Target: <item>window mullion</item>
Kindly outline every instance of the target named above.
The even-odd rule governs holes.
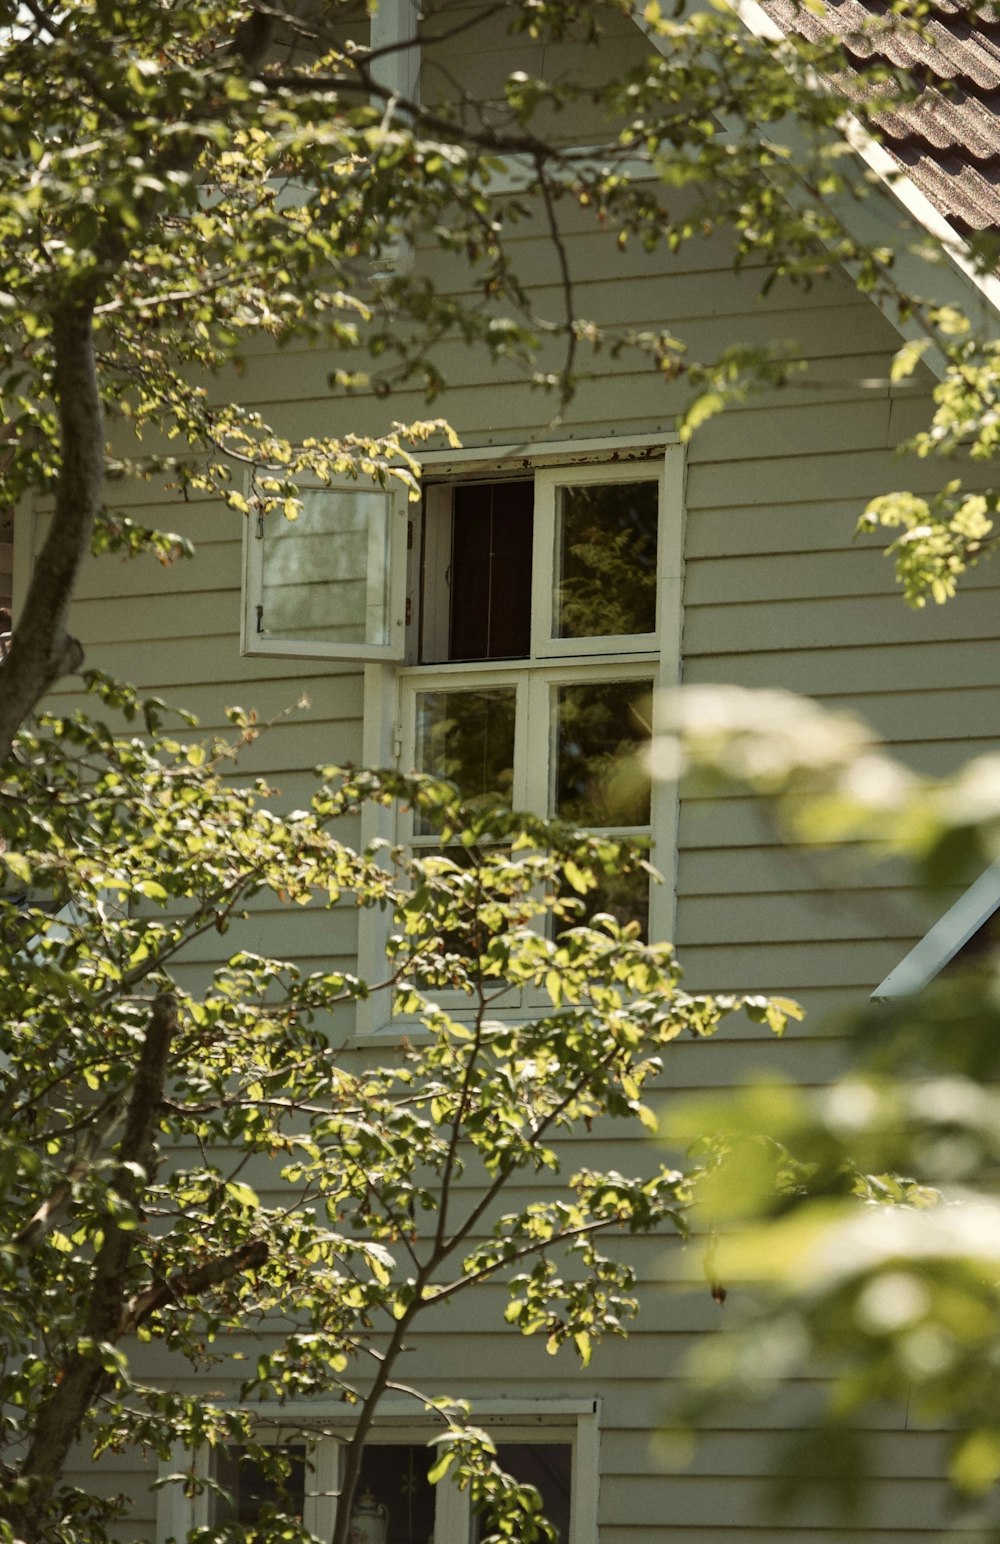
[[[534,502],[531,619],[531,655],[537,659],[544,654],[553,632],[553,604],[555,573],[556,486],[555,479],[537,472],[534,485]]]
[[[420,542],[420,560],[422,576],[416,586],[419,618],[416,647],[412,656],[422,661],[440,661],[448,658],[452,532],[453,516],[453,488],[445,484],[431,484],[424,489],[422,531]]]
[[[311,1457],[315,1494],[307,1498],[304,1522],[317,1538],[324,1539],[332,1538],[336,1520],[337,1496],[340,1484],[340,1450],[343,1444],[329,1436],[323,1436],[316,1443]]]
[[[550,701],[550,684],[547,673],[535,669],[524,674],[519,684],[516,736],[516,755],[520,770],[519,797],[515,804],[538,815],[547,816],[550,812],[550,792],[552,784],[552,759],[553,747]]]
[[[659,530],[657,586],[657,641],[661,664],[660,685],[664,687],[680,685],[681,680],[683,609],[684,546],[684,460],[682,447],[672,446],[665,451],[659,479]]]

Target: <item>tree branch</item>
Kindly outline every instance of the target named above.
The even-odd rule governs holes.
[[[89,551],[92,533],[102,503],[105,466],[104,418],[94,351],[94,315],[102,290],[120,268],[134,242],[136,231],[121,221],[107,223],[94,247],[97,266],[77,281],[65,299],[53,309],[53,389],[59,417],[60,468],[53,515],[45,543],[35,563],[28,594],[7,655],[0,665],[0,763],[9,757],[16,731],[56,680],[81,668],[84,649],[67,631],[68,610],[80,566]],[[259,73],[277,25],[274,16],[256,7],[234,35],[229,52],[235,65],[251,75]],[[202,144],[196,137],[160,155],[154,169],[165,172],[194,166]],[[152,191],[133,212],[143,229],[151,227],[161,203],[161,195]],[[98,84],[105,107],[109,100],[108,90]],[[225,108],[221,100],[215,104],[216,116]]]
[[[64,1178],[37,1208],[27,1223],[13,1238],[22,1258],[31,1254],[42,1240],[72,1195],[74,1185],[84,1178],[103,1147],[107,1146],[113,1133],[121,1118],[123,1102],[122,1094],[117,1090],[76,1124],[87,1128]],[[36,1088],[31,1095],[37,1100],[40,1094]],[[60,1135],[64,1137],[69,1132],[65,1129]]]
[[[118,1334],[124,1336],[133,1333],[146,1318],[169,1303],[191,1298],[240,1274],[261,1268],[269,1255],[267,1242],[258,1239],[196,1268],[177,1272],[134,1295],[125,1306],[119,1323]]]

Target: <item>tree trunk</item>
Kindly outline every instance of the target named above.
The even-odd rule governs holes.
[[[94,1262],[86,1321],[81,1327],[80,1348],[69,1351],[32,1423],[29,1446],[21,1471],[24,1498],[5,1512],[16,1539],[32,1544],[47,1537],[52,1520],[52,1504],[61,1481],[67,1457],[81,1433],[83,1423],[107,1377],[106,1349],[118,1340],[127,1302],[128,1269],[136,1232],[118,1226],[108,1214],[103,1221],[104,1237]],[[109,1185],[133,1212],[140,1208],[142,1184],[132,1165],[150,1174],[156,1161],[155,1133],[162,1100],[171,1044],[177,1025],[175,999],[165,992],[155,1000],[132,1086],[116,1168]]]
[[[89,298],[65,303],[55,314],[53,330],[54,386],[60,427],[61,465],[50,528],[35,564],[25,604],[7,657],[0,665],[0,763],[9,756],[14,735],[57,678],[79,668],[83,658],[82,647],[67,632],[68,609],[79,567],[89,550],[92,532],[102,502],[105,452],[104,425],[93,345],[93,301]]]

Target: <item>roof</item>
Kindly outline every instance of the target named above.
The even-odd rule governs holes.
[[[1000,5],[991,0],[927,0],[919,17],[914,18],[915,4],[898,11],[883,0],[823,0],[822,5],[805,5],[799,0],[760,0],[761,8],[782,31],[821,46],[837,40],[846,66],[837,84],[856,101],[883,99],[897,79],[898,106],[864,115],[867,125],[903,171],[960,236],[969,238],[983,232],[1000,236]],[[884,82],[876,87],[864,80],[862,72],[881,74]],[[903,88],[902,80],[917,86],[915,96]]]

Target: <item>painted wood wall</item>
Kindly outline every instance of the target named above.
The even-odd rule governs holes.
[[[733,274],[722,238],[694,243],[677,255],[619,252],[611,238],[567,211],[578,312],[603,322],[670,325],[701,358],[735,341],[797,338],[810,369],[800,382],[727,412],[698,431],[688,453],[683,674],[686,681],[788,687],[864,714],[907,762],[940,773],[1000,739],[999,571],[987,569],[945,610],[907,612],[877,549],[852,544],[853,523],[867,498],[898,485],[930,486],[939,472],[925,463],[899,464],[893,448],[922,421],[928,382],[890,387],[887,370],[896,339],[886,320],[838,272],[804,292],[780,283],[760,300],[761,270]],[[941,1528],[934,1433],[899,1431],[886,1416],[875,1515],[854,1530],[815,1513],[776,1532],[760,1512],[772,1430],[797,1419],[809,1387],[794,1387],[775,1413],[735,1412],[728,1428],[706,1436],[685,1473],[663,1475],[649,1443],[693,1340],[722,1321],[707,1291],[682,1292],[683,1260],[676,1243],[648,1241],[634,1247],[646,1306],[632,1338],[599,1351],[587,1373],[504,1330],[498,1292],[471,1299],[422,1340],[407,1376],[471,1398],[596,1397],[602,1400],[600,1544],[659,1544],[668,1537],[714,1544],[925,1542]],[[667,1083],[674,1092],[729,1085],[751,1070],[782,1070],[808,1081],[824,1077],[836,1060],[824,1014],[862,1001],[917,936],[920,912],[890,872],[834,877],[810,856],[782,850],[751,800],[681,800],[677,943],[693,986],[782,990],[803,998],[811,1021],[779,1048],[747,1025],[706,1044],[678,1044],[669,1057]],[[307,694],[311,706],[286,718],[247,754],[244,771],[266,773],[289,803],[303,800],[313,763],[362,758],[362,674],[343,667],[239,655],[241,524],[240,517],[150,488],[114,488],[111,501],[197,541],[197,558],[166,570],[150,560],[94,562],[85,573],[71,622],[86,642],[88,661],[197,712],[207,733],[224,727],[224,707],[237,701],[270,718]],[[490,369],[456,342],[441,361],[453,385],[432,410],[450,418],[468,447],[669,431],[686,395],[634,359],[598,357],[558,430],[550,425],[557,403],[525,386],[512,370]],[[292,437],[371,428],[427,413],[419,399],[333,401],[327,389],[329,357],[294,348],[248,356],[243,375],[216,383],[219,397],[238,390]],[[241,946],[293,953],[307,966],[352,961],[356,918],[347,909],[330,917],[257,906],[240,939]],[[537,306],[557,316],[561,300],[556,259],[540,225],[527,222],[515,236],[519,269],[532,278]],[[642,1164],[599,1137],[585,1144],[587,1163]],[[140,1499],[129,1537],[153,1539],[154,1502]],[[141,1478],[109,1458],[101,1484],[142,1488]],[[213,935],[192,950],[204,971],[227,951]],[[435,279],[465,282],[456,262],[433,258]],[[22,573],[31,539],[27,521],[18,536]]]

